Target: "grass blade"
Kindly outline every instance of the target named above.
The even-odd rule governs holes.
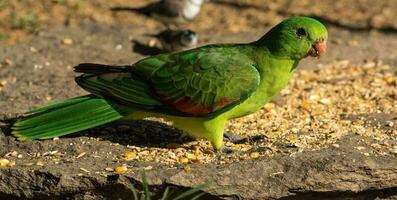
[[[192,200],[197,200],[206,193],[202,192],[200,193],[195,196],[190,199]]]
[[[142,178],[142,182],[144,190],[144,192],[145,200],[150,200],[151,198],[150,190],[149,189],[147,180],[146,175],[144,170],[142,170],[141,174]]]
[[[188,190],[181,194],[175,198],[173,199],[176,200],[181,200],[187,198],[187,197],[192,195],[200,191],[205,188],[209,187],[211,185],[208,183],[203,183],[205,184],[198,185],[198,186]]]
[[[167,200],[169,192],[169,187],[166,187],[166,188],[162,196],[161,200]]]
[[[132,191],[134,200],[139,200],[137,193],[137,192],[134,186],[132,184]]]

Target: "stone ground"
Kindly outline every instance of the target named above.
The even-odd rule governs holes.
[[[141,121],[129,123],[125,126],[111,125],[53,140],[20,142],[10,135],[0,132],[0,157],[16,162],[14,167],[0,167],[0,199],[132,199],[131,185],[139,186],[141,169],[145,169],[151,187],[158,196],[167,185],[180,192],[208,181],[214,184],[204,190],[206,196],[202,199],[234,199],[238,196],[249,199],[397,199],[397,143],[395,139],[397,128],[396,91],[391,90],[388,95],[380,98],[386,99],[391,106],[379,113],[371,111],[345,114],[360,114],[363,121],[367,122],[361,131],[350,130],[324,143],[319,142],[318,148],[302,148],[299,138],[294,142],[270,137],[258,144],[277,144],[277,149],[253,158],[230,158],[231,162],[225,162],[224,156],[213,153],[204,141],[195,142],[181,136],[180,132],[156,122]],[[57,27],[43,31],[22,43],[0,47],[0,103],[2,115],[7,116],[24,112],[32,107],[86,93],[74,84],[72,66],[82,62],[117,63],[131,63],[151,53],[152,49],[145,46],[151,38],[146,34],[156,32],[157,25],[147,27],[139,25],[104,24],[87,21],[76,27]],[[320,59],[306,59],[301,64],[299,75],[304,75],[317,70],[320,74],[326,65],[331,67],[348,61],[342,73],[351,73],[348,68],[364,69],[371,62],[381,67],[386,64],[390,67],[385,72],[382,68],[374,74],[364,70],[366,76],[384,78],[391,74],[391,81],[386,84],[388,89],[396,88],[397,40],[397,31],[386,23],[378,31],[348,26],[342,22],[329,21],[330,41],[327,55]],[[254,40],[270,27],[266,26],[254,30],[222,32],[216,31],[212,34],[201,34],[201,44],[223,42],[244,42]],[[201,163],[193,161],[186,163],[174,158],[171,154],[195,152],[197,145],[204,155],[212,158]],[[279,109],[289,105],[288,97],[294,97],[285,92],[274,103]],[[122,156],[125,151],[137,152],[137,159],[126,161]],[[153,152],[167,155],[173,162],[153,159]],[[112,172],[114,167],[126,165],[129,171],[120,175]],[[255,134],[264,135],[269,133],[270,126],[264,130],[254,129]],[[310,134],[321,135],[320,128]],[[65,44],[65,39],[72,39],[72,44]],[[320,82],[313,77],[311,81]],[[372,19],[371,23],[380,22]],[[292,85],[299,84],[293,80]]]

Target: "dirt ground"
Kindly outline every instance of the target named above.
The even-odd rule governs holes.
[[[286,16],[297,14],[315,16],[326,23],[330,31],[330,41],[327,55],[319,60],[307,59],[300,64],[301,69],[280,96],[258,113],[230,123],[228,130],[253,140],[239,144],[226,144],[233,148],[242,150],[260,147],[255,153],[241,156],[227,156],[213,152],[208,142],[192,140],[170,126],[154,121],[119,122],[54,140],[20,142],[10,135],[0,132],[0,157],[16,163],[8,167],[0,167],[0,198],[69,198],[74,199],[109,198],[115,195],[122,200],[132,193],[127,187],[139,180],[139,169],[146,169],[153,187],[163,189],[167,184],[179,188],[189,188],[213,178],[219,187],[206,190],[208,198],[217,199],[239,195],[247,199],[258,197],[266,199],[318,197],[322,194],[331,194],[337,199],[362,199],[367,193],[371,197],[385,199],[397,194],[396,160],[397,150],[397,90],[397,56],[394,52],[397,47],[396,1],[316,1],[214,0],[204,6],[202,12],[196,20],[186,26],[200,33],[200,46],[207,43],[252,41]],[[154,33],[164,28],[161,23],[131,12],[110,12],[113,7],[138,7],[148,2],[143,0],[87,1],[59,0],[55,1],[2,0],[0,6],[0,35],[0,100],[1,114],[7,117],[24,112],[32,107],[86,93],[74,84],[72,66],[82,62],[117,63],[130,63],[150,54],[146,46],[151,39],[146,33]],[[114,168],[124,165],[128,170],[121,176],[115,175]],[[248,169],[260,173],[261,177],[256,180]],[[247,181],[242,181],[232,173],[240,173],[241,177],[247,177]],[[126,159],[125,152],[130,152],[131,159]]]
[[[354,30],[362,30],[381,29],[386,31],[397,30],[397,24],[395,24],[397,4],[394,0],[382,0],[378,1],[366,0],[356,0],[348,1],[342,0],[306,1],[280,0],[211,0],[211,3],[205,4],[200,15],[193,22],[184,26],[203,34],[250,32],[275,24],[288,15],[304,15],[315,16],[335,25]],[[111,8],[121,7],[126,8],[140,7],[154,1],[144,0],[115,0],[111,1],[101,0],[92,1],[70,0],[0,0],[0,44],[13,44],[27,40],[32,36],[56,26],[66,26],[77,27],[86,22],[93,22],[110,25],[119,24],[145,26],[149,29],[158,29],[164,27],[161,23],[132,12],[110,12]]]

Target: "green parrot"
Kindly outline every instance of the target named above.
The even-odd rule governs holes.
[[[58,137],[102,125],[119,119],[134,120],[150,117],[160,117],[172,121],[174,126],[185,131],[194,138],[203,138],[211,142],[215,149],[220,149],[223,145],[224,128],[229,120],[247,115],[258,111],[282,89],[286,86],[294,72],[300,60],[308,56],[319,57],[325,53],[328,34],[325,26],[314,18],[296,16],[288,18],[274,27],[257,41],[243,44],[222,44],[210,45],[190,50],[174,53],[162,54],[142,59],[134,64],[122,66],[111,66],[98,64],[84,63],[75,67],[75,72],[84,73],[76,78],[77,84],[92,94],[49,104],[34,109],[15,121],[11,126],[11,132],[20,140],[43,139]]]

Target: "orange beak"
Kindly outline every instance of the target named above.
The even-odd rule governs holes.
[[[323,39],[321,39],[319,40],[313,44],[311,49],[309,50],[308,55],[312,56],[313,57],[319,57],[323,56],[326,52],[326,43],[327,41]]]

